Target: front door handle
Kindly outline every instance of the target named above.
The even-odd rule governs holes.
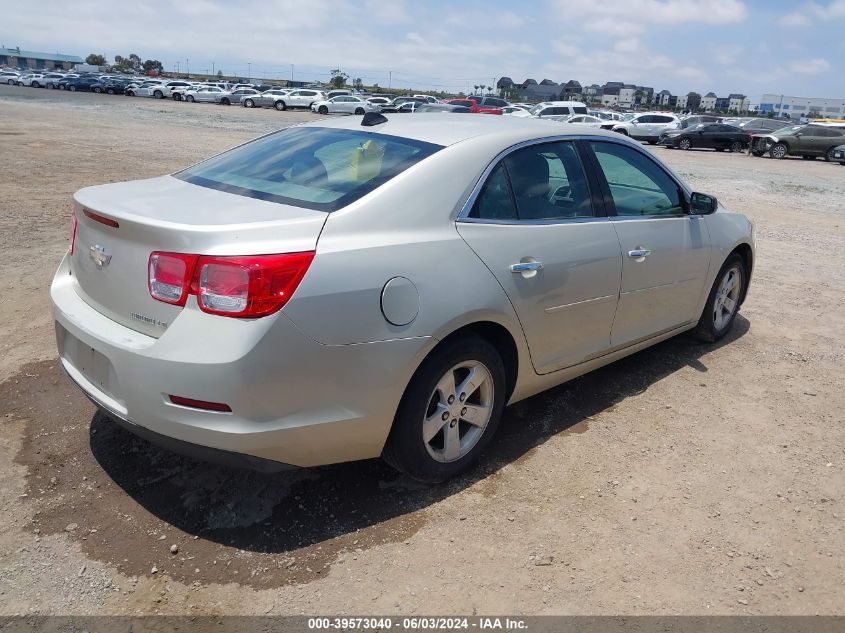
[[[651,250],[645,249],[635,249],[628,252],[629,257],[637,259],[644,258],[651,254]]]
[[[542,262],[536,261],[532,261],[530,262],[523,262],[512,264],[510,266],[510,271],[513,273],[520,273],[540,270],[543,266]]]

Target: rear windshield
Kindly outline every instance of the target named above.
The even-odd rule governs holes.
[[[274,133],[233,149],[175,174],[177,178],[193,184],[248,197],[329,212],[339,209],[359,199],[418,162],[438,151],[442,146],[404,138],[362,131],[321,128],[293,128]]]

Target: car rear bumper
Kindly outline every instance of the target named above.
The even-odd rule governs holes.
[[[433,341],[429,338],[414,338],[355,345],[323,345],[307,337],[283,312],[260,319],[234,319],[203,314],[190,302],[159,338],[147,336],[109,319],[82,300],[65,258],[56,274],[50,289],[60,361],[65,371],[95,404],[139,435],[149,432],[172,440],[298,466],[313,466],[379,456],[406,384]],[[217,412],[172,404],[169,395],[228,405],[232,412]]]

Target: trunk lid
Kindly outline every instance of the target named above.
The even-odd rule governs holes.
[[[209,255],[261,255],[314,250],[328,213],[259,200],[194,185],[169,176],[158,178],[84,188],[74,195],[74,208],[77,219],[75,246],[70,265],[79,296],[96,310],[125,326],[153,337],[159,337],[184,308],[154,300],[148,290],[148,261],[152,251],[160,251]],[[100,221],[90,215],[95,214],[118,223],[116,228]]]

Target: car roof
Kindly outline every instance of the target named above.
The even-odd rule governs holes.
[[[386,123],[368,127],[361,126],[361,119],[349,117],[307,123],[302,126],[354,130],[396,136],[446,146],[470,139],[481,137],[500,137],[504,147],[517,143],[545,137],[585,134],[620,139],[620,134],[591,127],[547,121],[530,117],[500,117],[489,115],[480,115],[468,117],[463,114],[439,113],[426,114],[422,113],[411,115],[403,114],[393,115],[385,114]]]

